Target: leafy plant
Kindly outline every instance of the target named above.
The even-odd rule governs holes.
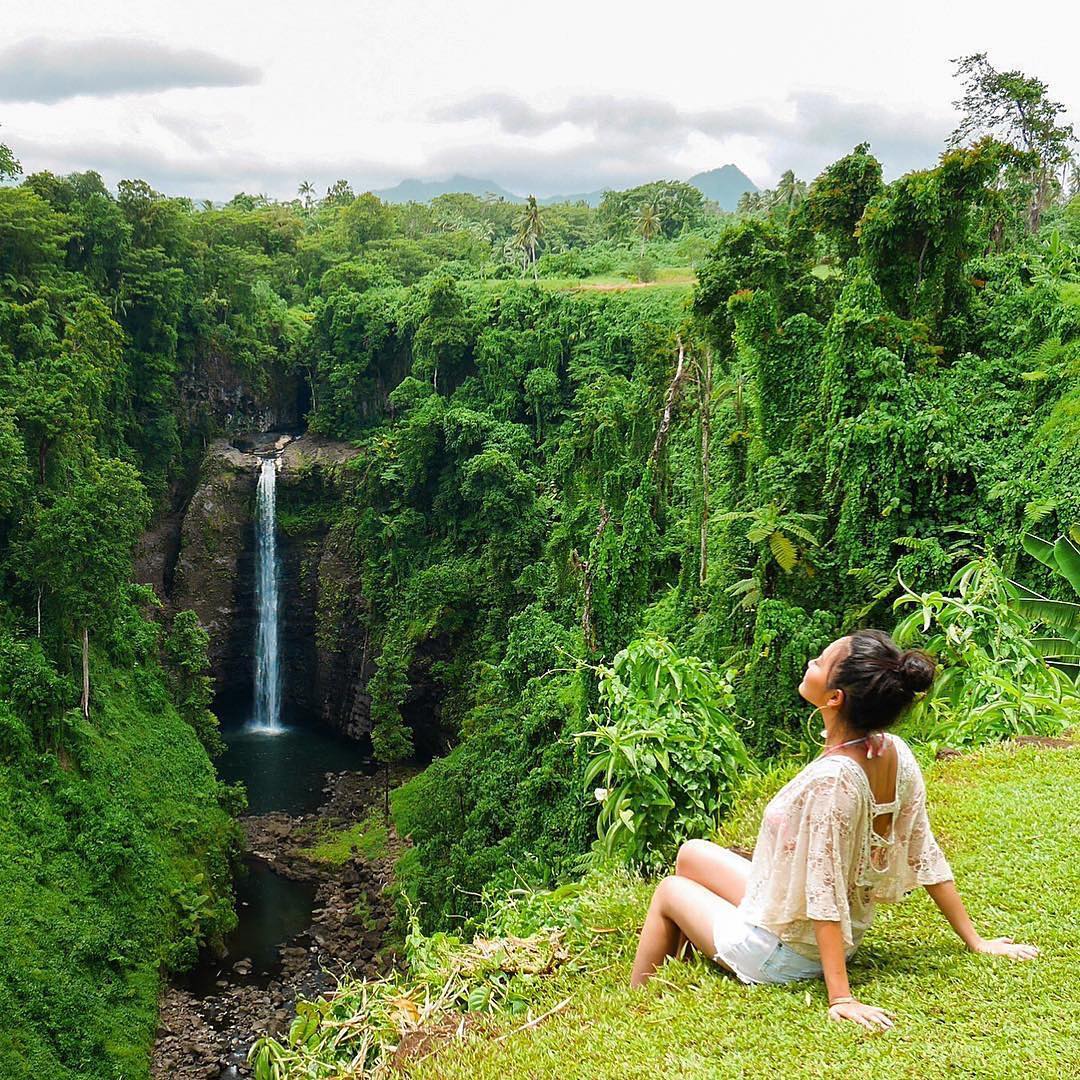
[[[1080,705],[1080,693],[1063,673],[1045,663],[1034,626],[1038,618],[1017,607],[1018,592],[991,554],[985,554],[969,561],[952,576],[947,592],[933,591],[917,594],[900,581],[904,592],[894,603],[894,610],[911,605],[915,609],[897,624],[893,637],[903,647],[919,642],[938,658],[943,670],[912,711],[911,720],[925,741],[934,745],[970,746],[1019,734],[1048,736],[1058,734],[1071,722],[1070,710]]]
[[[713,519],[719,522],[746,520],[752,522],[745,536],[752,543],[766,542],[773,559],[785,574],[790,573],[805,555],[801,555],[795,540],[800,540],[805,546],[817,546],[818,539],[809,529],[809,525],[823,520],[822,515],[791,512],[774,502],[750,511],[732,511],[719,514]]]
[[[1055,285],[1074,277],[1078,267],[1075,249],[1063,239],[1058,229],[1054,227],[1046,239],[1039,242],[1037,252],[1037,261],[1034,268],[1033,276],[1036,281]]]
[[[575,736],[593,741],[594,755],[584,775],[585,786],[602,803],[596,829],[605,854],[619,853],[629,864],[650,867],[662,865],[683,840],[714,831],[746,775],[758,771],[735,728],[734,696],[729,678],[714,671],[709,663],[693,656],[681,657],[666,639],[651,636],[633,641],[615,656],[612,668],[602,668],[598,691],[604,715],[590,714],[590,722],[599,725]]]
[[[1021,612],[1040,621],[1055,632],[1032,640],[1049,665],[1063,672],[1076,682],[1080,682],[1080,602],[1051,599],[1017,582],[1011,582],[1019,594],[1014,604]],[[1062,577],[1072,588],[1080,599],[1080,528],[1074,526],[1068,535],[1062,535],[1052,543],[1028,533],[1022,535],[1022,544],[1028,553]]]
[[[425,937],[414,916],[406,942],[409,975],[396,971],[384,978],[341,980],[335,992],[297,1003],[297,1014],[284,1038],[263,1036],[253,1044],[247,1057],[257,1080],[285,1080],[290,1077],[333,1078],[348,1076],[363,1080],[378,1080],[399,1074],[400,1050],[407,1035],[425,1029],[432,1031],[464,1025],[463,1013],[488,1012],[501,1007],[513,1015],[526,1010],[530,985],[557,972],[569,959],[564,928],[549,929],[524,937],[475,938],[470,944],[442,931]]]

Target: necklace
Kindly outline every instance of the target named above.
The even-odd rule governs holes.
[[[860,743],[867,743],[867,757],[880,756],[884,749],[884,732],[874,732],[824,749],[817,757],[823,757],[844,747]]]

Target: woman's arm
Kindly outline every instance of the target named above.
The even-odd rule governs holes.
[[[892,1026],[893,1020],[885,1010],[859,1002],[851,994],[847,972],[845,952],[840,923],[836,921],[812,920],[818,946],[830,1003],[829,1016],[834,1020],[846,1019],[863,1025],[871,1031]]]
[[[1011,937],[984,939],[974,928],[953,880],[949,879],[935,884],[930,884],[923,886],[959,937],[971,951],[1009,956],[1015,959],[1031,959],[1039,952],[1035,946],[1013,942]]]

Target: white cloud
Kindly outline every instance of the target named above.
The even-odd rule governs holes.
[[[119,70],[94,69],[85,51],[70,73],[55,68],[43,84],[27,84],[27,65],[14,87],[8,63],[0,61],[0,77],[20,100],[0,102],[0,135],[27,169],[97,169],[110,182],[136,171],[160,190],[220,199],[242,188],[288,198],[304,178],[321,188],[345,176],[357,191],[402,179],[468,173],[536,194],[620,186],[659,176],[682,178],[733,160],[758,184],[771,185],[786,167],[807,178],[866,138],[890,175],[931,164],[956,120],[950,102],[959,95],[950,58],[985,49],[997,66],[1037,74],[1066,105],[1080,104],[1080,71],[1072,35],[1046,30],[1066,25],[1064,15],[1029,21],[984,0],[907,0],[902,8],[839,0],[815,7],[798,0],[774,0],[766,13],[754,5],[671,0],[645,20],[594,0],[547,0],[541,12],[528,12],[495,0],[372,0],[350,5],[264,0],[256,7],[227,0],[93,0],[38,0],[5,4],[3,46],[33,37],[69,48],[100,38],[154,49],[161,62]],[[179,57],[191,59],[185,73],[169,65]]]
[[[81,95],[108,96],[130,93],[149,93],[175,88],[247,86],[259,82],[260,74],[257,68],[246,66],[198,48],[178,49],[149,40],[102,37],[73,41],[55,40],[35,35],[0,50],[0,101],[54,103]]]
[[[849,151],[854,145],[867,140],[893,175],[934,162],[951,127],[948,116],[902,110],[872,102],[849,102],[830,92],[797,91],[773,111],[754,104],[733,105],[720,109],[684,109],[664,100],[603,95],[571,97],[563,106],[540,111],[518,96],[503,93],[478,95],[436,107],[432,117],[439,121],[470,125],[478,122],[490,132],[484,144],[452,151],[440,160],[446,168],[481,168],[487,155],[511,181],[550,184],[556,176],[575,176],[574,183],[590,183],[586,177],[594,174],[600,183],[625,182],[693,172],[685,163],[688,149],[706,145],[720,153],[738,140],[753,159],[770,162],[778,171],[791,166],[802,175],[815,174],[825,163]],[[538,153],[528,141],[568,127],[579,134],[575,143],[555,153]],[[586,160],[590,173],[581,171]]]

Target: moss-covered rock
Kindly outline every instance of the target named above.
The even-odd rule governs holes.
[[[202,462],[197,485],[184,514],[180,532],[180,544],[170,602],[175,609],[193,609],[210,635],[210,661],[219,696],[250,692],[253,666],[254,614],[253,595],[253,526],[254,497],[259,459],[255,454],[242,451],[222,438],[210,444]]]

